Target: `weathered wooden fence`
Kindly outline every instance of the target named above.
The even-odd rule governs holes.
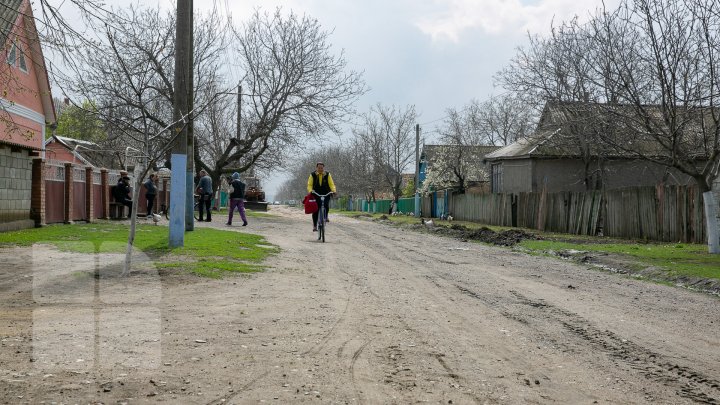
[[[608,236],[620,236],[624,237],[666,241],[676,241],[702,243],[706,242],[706,225],[703,207],[702,195],[696,187],[680,186],[659,186],[654,188],[650,187],[611,191],[604,193],[605,206],[604,213],[604,234]]]
[[[450,197],[448,207],[438,207],[442,200],[430,194],[421,198],[421,211],[423,216],[430,217],[436,212],[450,213],[455,219],[499,226],[514,226],[552,232],[586,235],[601,235],[623,238],[678,242],[706,243],[706,223],[704,217],[702,195],[695,186],[658,186],[604,191],[545,193],[495,194],[455,194]],[[369,212],[388,213],[390,200],[378,200],[374,202],[359,200],[355,209]],[[396,210],[407,213],[414,211],[414,199],[407,199],[398,204]]]
[[[706,235],[702,197],[696,187],[680,186],[659,186],[606,191],[552,193],[489,194],[483,195],[466,194],[453,196],[450,212],[455,219],[501,226],[515,226],[554,232],[587,235],[601,234],[614,237],[665,241],[705,243]]]

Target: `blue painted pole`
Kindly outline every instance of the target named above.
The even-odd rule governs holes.
[[[184,154],[171,154],[171,161],[172,172],[171,181],[170,209],[169,240],[169,245],[171,248],[184,246],[185,223],[186,205],[186,174],[187,156]]]

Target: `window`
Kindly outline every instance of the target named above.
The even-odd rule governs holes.
[[[12,45],[7,57],[7,62],[9,65],[17,67],[24,72],[28,72],[27,64],[26,61],[25,56],[22,50],[16,41]]]
[[[501,193],[503,188],[502,181],[503,170],[502,163],[491,164],[491,183],[492,193]]]

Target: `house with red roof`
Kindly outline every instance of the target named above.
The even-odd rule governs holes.
[[[2,47],[0,69],[0,230],[16,229],[35,226],[37,213],[32,208],[31,199],[43,199],[43,193],[33,192],[33,184],[40,184],[43,175],[40,164],[36,164],[37,168],[33,171],[33,159],[42,157],[46,134],[55,123],[56,119],[47,71],[33,15],[30,0],[4,0],[0,10],[0,43]]]

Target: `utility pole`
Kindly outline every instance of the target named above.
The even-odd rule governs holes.
[[[194,108],[194,38],[193,29],[194,25],[193,10],[193,0],[185,0],[188,2],[187,31],[185,34],[187,41],[186,57],[188,62],[186,73],[187,86],[185,90],[187,99],[188,116],[187,135],[186,141],[187,147],[186,187],[185,210],[185,231],[194,231],[194,158],[196,154],[194,139],[194,115],[192,112]]]
[[[420,216],[420,197],[419,193],[420,161],[419,145],[420,135],[420,125],[416,123],[416,147],[415,156],[416,160],[415,171],[415,207],[414,214],[416,218]]]
[[[237,122],[236,137],[237,141],[241,141],[241,107],[242,89],[241,82],[238,83],[237,98]]]
[[[174,103],[173,120],[175,124],[173,130],[179,135],[172,148],[171,157],[171,185],[170,208],[169,243],[170,248],[184,246],[185,221],[187,206],[186,202],[188,189],[187,183],[188,153],[192,153],[192,149],[188,150],[188,146],[192,147],[192,140],[187,139],[191,122],[187,119],[191,103],[187,95],[191,94],[189,73],[191,68],[192,39],[192,0],[178,0],[177,5],[174,87]],[[192,204],[190,214],[192,218]]]

